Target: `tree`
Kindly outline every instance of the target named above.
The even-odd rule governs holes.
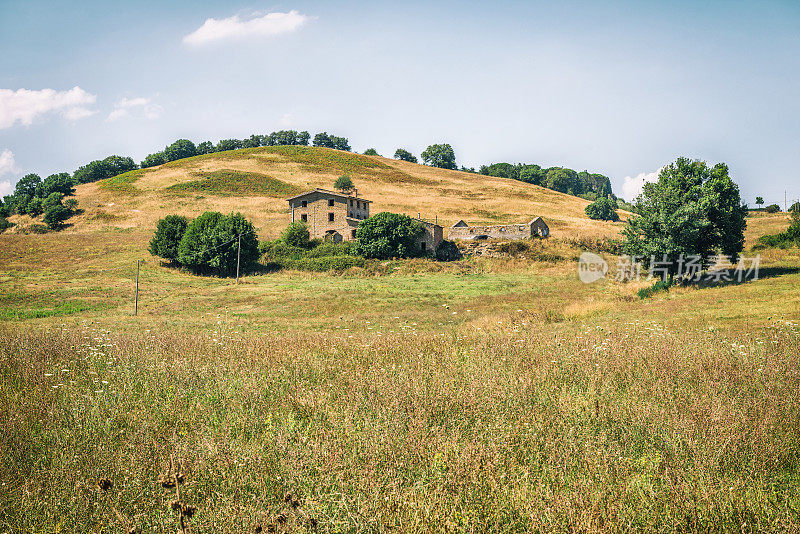
[[[81,184],[94,182],[124,173],[137,168],[132,158],[113,155],[101,160],[96,160],[78,168],[73,174],[73,180],[74,184]]]
[[[186,217],[175,215],[168,215],[158,221],[156,231],[149,244],[149,252],[154,255],[175,262],[178,258],[178,248],[182,238],[188,226],[188,221]]]
[[[190,157],[197,155],[197,149],[195,145],[192,141],[185,139],[180,139],[166,147],[163,153],[167,161],[173,161]]]
[[[452,148],[449,144],[435,144],[427,147],[425,151],[421,155],[423,162],[427,165],[440,168],[457,170],[455,154]]]
[[[43,219],[48,228],[54,230],[60,229],[64,225],[64,221],[68,219],[72,214],[72,212],[61,204],[57,204],[50,207],[46,210]]]
[[[313,141],[313,146],[320,147],[329,148],[347,151],[352,150],[347,139],[347,138],[330,135],[326,132],[322,132],[315,135]]]
[[[397,257],[412,257],[419,256],[421,252],[419,243],[424,233],[424,226],[419,222],[414,220],[407,216],[388,212],[382,212],[363,221],[359,224],[356,235],[358,243],[357,248],[360,254],[366,257],[385,259]]]
[[[310,234],[307,224],[303,222],[293,222],[285,229],[280,238],[284,243],[290,246],[307,249],[311,247]]]
[[[33,217],[40,215],[43,211],[43,200],[39,197],[32,197],[27,204],[26,210],[27,214]]]
[[[373,148],[367,148],[369,149],[365,150],[363,154],[365,155],[372,156],[380,156],[380,154]]]
[[[545,174],[540,166],[534,164],[522,165],[522,166],[519,172],[519,180],[528,183],[536,185],[542,185],[545,179]]]
[[[710,168],[703,161],[681,158],[662,169],[656,182],[646,183],[636,205],[639,215],[628,219],[623,230],[625,241],[622,247],[625,253],[642,259],[647,268],[658,267],[663,280],[672,279],[682,266],[680,259],[686,261],[689,256],[698,256],[702,266],[708,266],[713,254],[724,254],[734,263],[744,246],[746,206],[742,205],[739,189],[728,174],[728,167],[721,162]]]
[[[549,168],[546,174],[546,186],[551,189],[564,193],[575,194],[577,187],[577,173],[571,169],[563,168]]]
[[[141,168],[147,168],[163,164],[167,162],[166,157],[163,152],[158,152],[153,154],[149,154],[141,163]]]
[[[616,210],[616,204],[612,199],[605,197],[600,197],[592,203],[586,206],[585,211],[588,217],[595,220],[619,221],[619,216]]]
[[[237,139],[225,139],[219,141],[215,149],[215,152],[219,152],[224,151],[240,149],[242,148],[242,142]]]
[[[56,192],[61,193],[65,196],[73,195],[74,191],[74,183],[72,178],[69,173],[63,172],[62,173],[52,174],[42,181],[40,196],[47,197],[51,194]]]
[[[763,197],[759,196],[757,196],[756,199],[756,204],[759,206],[763,205],[765,203]]]
[[[418,162],[417,158],[410,152],[402,148],[398,148],[394,154],[394,158],[400,160],[414,163]]]
[[[764,211],[771,214],[780,212],[780,206],[777,204],[772,204],[763,209],[765,210]]]
[[[15,187],[14,196],[20,197],[27,195],[31,197],[35,196],[37,192],[37,188],[41,185],[41,177],[37,174],[31,173],[20,178]]]
[[[345,192],[349,192],[354,191],[355,187],[350,177],[346,175],[341,175],[336,181],[334,185],[334,189]]]
[[[516,166],[509,163],[500,162],[502,163],[494,163],[488,166],[482,166],[480,169],[480,174],[491,176],[515,179],[519,179],[519,173],[520,169]]]
[[[197,155],[205,154],[214,153],[214,144],[209,141],[205,141],[198,144],[196,148]]]
[[[242,141],[242,148],[253,148],[262,146],[266,139],[266,136],[262,136],[254,134],[249,137],[249,138]]]
[[[793,214],[800,213],[800,202],[794,202],[789,208],[789,212]]]
[[[178,262],[198,273],[212,273],[222,276],[235,274],[239,239],[241,235],[241,270],[248,270],[258,261],[258,241],[252,224],[239,213],[226,216],[218,212],[205,212],[189,224],[178,246]]]
[[[64,197],[63,193],[57,192],[53,192],[45,198],[42,203],[42,207],[45,211],[51,207],[57,205],[61,205]]]

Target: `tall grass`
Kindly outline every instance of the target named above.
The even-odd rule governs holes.
[[[519,321],[468,334],[458,331],[352,334],[244,335],[221,320],[208,332],[116,334],[89,325],[38,332],[9,328],[0,332],[0,414],[4,423],[0,469],[0,525],[10,531],[119,531],[131,524],[146,532],[175,532],[176,520],[158,480],[178,457],[186,476],[180,497],[198,507],[192,521],[195,532],[253,531],[254,527],[329,531],[476,532],[668,530],[765,531],[800,529],[800,407],[798,403],[800,339],[797,325],[781,321],[772,327],[729,332],[639,322],[564,330],[555,325],[545,330]],[[96,480],[109,479],[114,488],[100,492]]]

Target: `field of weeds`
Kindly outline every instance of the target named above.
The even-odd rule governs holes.
[[[723,331],[636,321],[609,326],[573,325],[544,329],[522,322],[500,325],[490,332],[466,334],[453,330],[415,335],[331,334],[245,335],[220,317],[215,327],[188,335],[153,332],[120,334],[88,324],[32,332],[5,328],[0,336],[3,432],[0,471],[0,529],[17,532],[175,532],[178,517],[169,508],[175,494],[157,481],[170,473],[171,458],[181,468],[183,502],[197,509],[190,522],[196,532],[313,531],[331,532],[400,531],[520,532],[538,530],[601,532],[640,529],[667,531],[790,531],[800,529],[800,404],[800,338],[796,322],[778,320],[770,327]]]
[[[111,229],[96,233],[3,235],[0,263],[0,489],[0,532],[176,532],[181,515],[193,532],[508,532],[553,531],[608,532],[635,530],[747,532],[800,531],[800,257],[797,250],[765,250],[760,280],[712,287],[677,287],[642,300],[635,293],[649,283],[578,282],[574,255],[583,247],[608,255],[613,241],[551,239],[504,258],[473,258],[446,264],[423,260],[381,262],[378,269],[332,273],[256,273],[240,281],[194,276],[149,260],[141,268],[139,315],[133,318],[134,268],[148,237],[140,230]],[[783,221],[753,218],[747,242]]]

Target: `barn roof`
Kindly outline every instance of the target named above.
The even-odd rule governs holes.
[[[343,193],[327,190],[320,188],[316,188],[316,189],[302,193],[300,194],[286,199],[286,201],[290,202],[293,200],[300,199],[304,197],[309,196],[313,194],[320,194],[326,196],[331,196],[348,199],[357,199],[363,202],[371,203],[372,201],[360,197],[356,197],[350,194]]]

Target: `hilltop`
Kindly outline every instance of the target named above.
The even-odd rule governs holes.
[[[619,224],[588,220],[584,211],[588,201],[538,186],[510,179],[436,168],[377,156],[369,156],[333,149],[304,146],[271,146],[212,153],[179,160],[154,167],[136,170],[104,180],[78,186],[75,194],[84,213],[72,219],[72,231],[87,231],[102,226],[152,228],[160,217],[173,212],[193,216],[208,210],[240,211],[253,221],[262,237],[275,237],[288,222],[287,207],[284,199],[299,192],[317,187],[331,188],[336,178],[345,174],[351,177],[360,195],[373,201],[372,212],[391,211],[437,220],[446,227],[461,219],[474,223],[491,223],[527,221],[537,215],[546,220],[555,236],[581,235],[598,236],[612,235],[618,232]]]

